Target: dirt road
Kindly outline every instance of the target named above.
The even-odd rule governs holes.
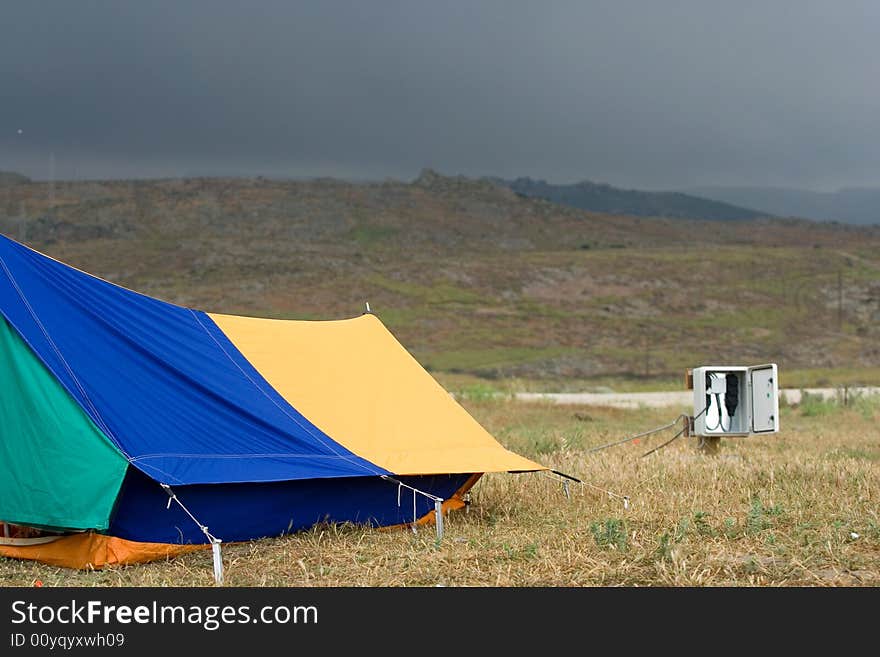
[[[682,391],[622,393],[515,393],[514,398],[521,401],[551,401],[558,404],[576,404],[626,408],[682,406],[693,406],[693,390]],[[789,404],[799,404],[803,392],[827,398],[832,398],[839,394],[843,394],[840,388],[808,388],[806,389],[785,389],[779,392]],[[847,388],[847,395],[851,398],[861,394],[880,394],[880,387]]]

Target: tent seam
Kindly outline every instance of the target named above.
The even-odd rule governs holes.
[[[378,470],[372,471],[360,462],[354,460],[343,454],[339,454],[338,450],[331,444],[327,444],[323,438],[301,423],[298,419],[293,416],[274,399],[263,390],[246,371],[242,368],[240,364],[233,359],[226,349],[208,329],[201,320],[197,313],[193,309],[189,309],[196,321],[217,346],[229,360],[253,386],[286,416],[302,429],[307,432],[342,459],[367,471],[375,475],[385,474],[387,472],[383,469],[379,470],[378,467],[373,464]],[[367,461],[362,457],[358,457],[362,461]]]
[[[8,267],[4,259],[0,256],[0,265],[30,315],[60,360],[94,415],[92,419],[98,427],[130,463],[132,458],[122,446],[90,398],[87,392],[81,383],[31,305],[27,300]],[[37,352],[22,335],[22,338],[36,354]],[[83,406],[75,396],[71,395],[78,405]],[[57,380],[58,377],[47,364],[49,370]],[[89,409],[83,408],[87,413],[91,416]],[[8,323],[14,328],[13,323]]]

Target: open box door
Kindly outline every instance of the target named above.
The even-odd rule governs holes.
[[[779,426],[778,377],[776,364],[766,364],[748,368],[751,409],[751,432],[756,433],[769,433],[778,432]]]

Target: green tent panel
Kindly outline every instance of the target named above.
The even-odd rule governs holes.
[[[127,459],[96,426],[8,323],[0,316],[0,439],[0,460],[5,474],[0,479],[0,520],[16,524],[62,529],[106,529],[128,465]]]

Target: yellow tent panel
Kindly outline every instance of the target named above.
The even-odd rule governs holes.
[[[211,318],[278,393],[321,430],[354,453],[398,475],[548,470],[547,468],[507,450],[476,421],[419,364],[373,314],[337,321],[293,321],[210,314]]]

